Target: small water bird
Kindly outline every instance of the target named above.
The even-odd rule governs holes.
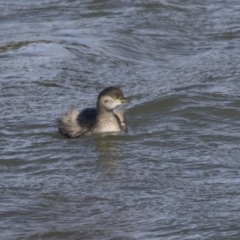
[[[96,104],[96,108],[85,108],[80,113],[77,109],[72,109],[63,115],[58,121],[58,128],[60,133],[64,136],[70,138],[75,138],[90,135],[95,133],[112,132],[126,132],[127,130],[126,122],[124,114],[124,110],[120,110],[114,109],[124,103],[130,102],[124,97],[123,91],[117,87],[107,87],[99,93]]]

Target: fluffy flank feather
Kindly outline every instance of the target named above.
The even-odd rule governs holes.
[[[78,114],[79,116],[79,111],[75,109],[71,109],[71,110],[63,115],[58,121],[58,128],[60,133],[65,136],[69,138],[74,138],[78,137],[82,134],[84,130],[79,124],[77,120]]]

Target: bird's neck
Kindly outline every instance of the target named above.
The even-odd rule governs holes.
[[[104,116],[109,117],[114,115],[113,112],[113,110],[108,110],[104,108],[104,107],[99,105],[98,103],[97,105],[97,116],[102,116],[100,117]]]

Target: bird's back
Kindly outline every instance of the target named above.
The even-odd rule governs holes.
[[[77,118],[77,120],[79,124],[82,128],[86,128],[88,129],[92,127],[94,123],[94,122],[96,119],[97,113],[97,109],[95,108],[86,108],[82,110],[79,114]]]
[[[87,109],[83,109],[79,114],[79,110],[73,109],[63,115],[58,121],[58,128],[60,133],[65,136],[69,138],[74,138],[89,134],[95,120],[96,119],[97,111],[95,108],[85,108]]]

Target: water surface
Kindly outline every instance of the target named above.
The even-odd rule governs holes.
[[[240,5],[235,1],[179,1],[109,1],[105,0],[97,1],[12,0],[1,1],[0,26],[2,34],[0,40],[0,106],[1,110],[0,125],[0,174],[0,239],[115,239],[239,239],[240,231],[240,172],[240,136],[239,132],[240,102],[240,36]],[[70,140],[58,135],[56,119],[73,106],[79,109],[94,106],[98,94],[104,87],[118,85],[133,101],[126,106],[129,133],[117,135],[98,135]]]

